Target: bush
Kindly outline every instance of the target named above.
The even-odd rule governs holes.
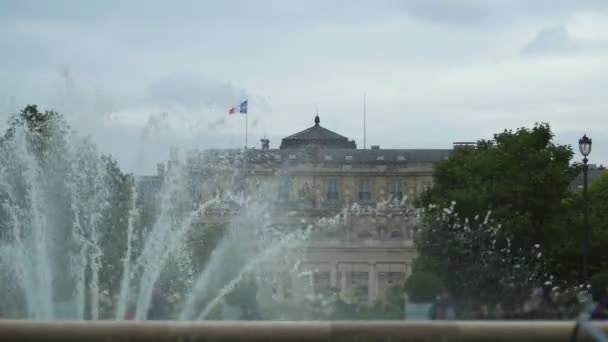
[[[594,301],[599,301],[604,294],[606,294],[606,289],[608,286],[608,272],[605,271],[597,273],[591,277],[590,281],[593,298]]]
[[[415,272],[407,279],[404,285],[404,291],[408,294],[410,302],[417,303],[424,303],[433,301],[437,295],[439,295],[443,289],[443,286],[441,281],[436,275],[425,272]]]

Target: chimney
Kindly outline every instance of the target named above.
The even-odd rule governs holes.
[[[454,149],[465,148],[471,148],[475,149],[477,146],[477,142],[453,142],[453,147]]]
[[[269,150],[269,146],[270,140],[267,138],[265,137],[260,140],[261,142],[261,149],[265,151],[265,150]]]
[[[157,166],[157,176],[163,178],[165,173],[165,165],[162,163],[158,163]]]
[[[171,170],[179,164],[179,152],[177,148],[178,147],[171,147],[170,150],[170,155],[168,165],[168,169]]]
[[[177,164],[179,161],[179,151],[177,147],[171,147],[170,150],[170,159],[173,163]]]

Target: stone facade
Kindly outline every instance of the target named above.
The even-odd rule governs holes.
[[[606,172],[606,168],[602,165],[597,166],[596,164],[588,164],[588,184],[590,184],[601,177]],[[582,170],[572,181],[569,186],[569,190],[573,192],[579,191],[583,189],[584,180],[584,176]]]
[[[233,150],[211,150],[193,153],[186,160],[195,179],[208,179],[204,164],[216,159],[242,160],[239,164],[245,179],[244,190],[251,196],[265,196],[271,203],[274,223],[290,228],[305,224],[314,226],[315,231],[306,248],[305,257],[300,267],[310,280],[284,283],[280,292],[289,292],[288,287],[299,287],[301,291],[312,293],[332,290],[340,292],[344,297],[359,301],[375,302],[384,298],[385,291],[391,286],[401,286],[411,272],[412,262],[416,255],[413,239],[415,232],[415,216],[414,201],[432,182],[433,165],[438,161],[447,159],[452,150],[408,149],[356,149],[354,141],[321,127],[317,116],[314,126],[284,139],[279,149],[271,149],[268,139],[262,139],[262,148],[243,151]],[[232,215],[228,209],[209,216],[228,218]],[[324,222],[324,218],[333,218],[331,230]]]

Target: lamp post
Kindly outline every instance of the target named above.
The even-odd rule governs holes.
[[[583,157],[583,178],[584,206],[584,235],[582,245],[583,264],[582,266],[581,283],[588,281],[588,257],[590,245],[589,209],[588,180],[588,161],[587,156],[590,154],[592,145],[592,140],[585,135],[579,140],[579,149]]]

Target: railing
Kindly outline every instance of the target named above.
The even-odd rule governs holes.
[[[323,205],[323,209],[328,209],[337,210],[342,209],[342,205],[344,205],[337,198],[335,199],[331,199],[326,201]]]
[[[403,193],[399,191],[400,192],[390,192],[391,197],[393,200],[400,201],[403,199]]]
[[[577,334],[573,336],[576,326],[575,322],[549,321],[522,321],[518,322],[498,321],[489,322],[473,321],[395,322],[348,321],[290,322],[142,322],[127,321],[123,322],[108,321],[104,322],[32,321],[0,320],[0,341],[190,341],[376,341],[510,341],[594,341],[599,335],[589,333],[588,329],[578,329]],[[589,323],[600,335],[608,332],[608,323]]]

